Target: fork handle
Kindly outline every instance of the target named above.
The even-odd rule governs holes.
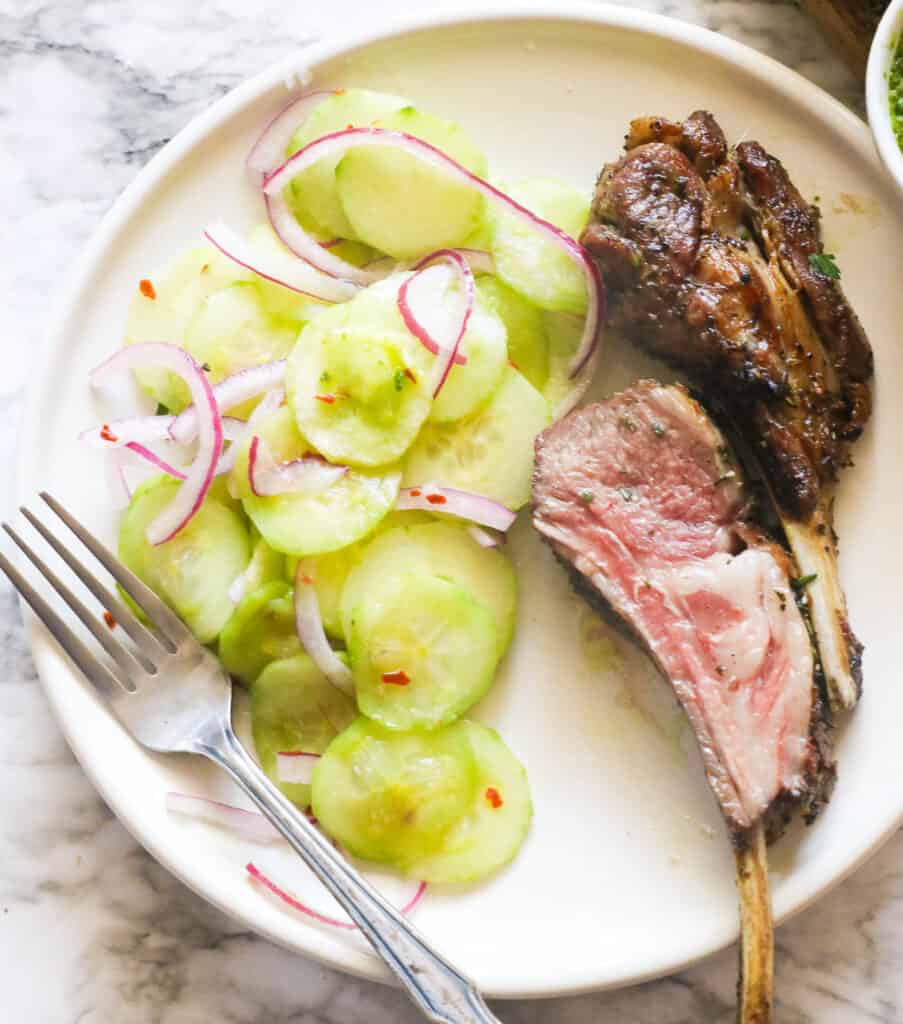
[[[441,1024],[501,1024],[490,1011],[474,984],[428,944],[410,922],[385,900],[335,849],[323,836],[267,778],[229,727],[214,745],[207,747],[203,753],[226,770],[292,846],[301,858],[337,900],[400,982],[428,1020]]]

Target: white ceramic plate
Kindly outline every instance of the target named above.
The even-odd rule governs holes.
[[[899,723],[903,718],[903,688],[899,680],[899,582],[903,577],[902,476],[895,396],[903,386],[901,218],[862,123],[825,94],[787,69],[734,42],[675,21],[611,7],[561,5],[554,15],[535,10],[432,19],[305,50],[219,101],[157,156],[124,194],[94,239],[50,333],[45,364],[32,393],[22,444],[19,490],[23,500],[46,485],[107,537],[114,534],[96,454],[76,444],[76,433],[100,416],[85,382],[88,370],[117,345],[134,285],[220,217],[241,228],[262,217],[260,204],[242,175],[242,160],[255,133],[282,101],[296,74],[326,86],[361,85],[408,95],[429,111],[459,119],[488,152],[496,176],[560,174],[590,190],[601,162],[618,154],[629,117],[652,112],[680,118],[701,105],[714,110],[731,140],[755,137],[781,156],[805,194],[821,196],[828,249],[838,254],[847,290],[875,345],[880,389],[875,416],[843,480],[837,514],[852,621],[866,645],[866,696],[839,741],[840,781],[833,801],[815,828],[790,833],[773,853],[775,905],[781,918],[803,907],[862,860],[899,823],[903,801]],[[570,592],[562,573],[521,521],[513,547],[523,589],[518,634],[512,657],[478,716],[498,727],[528,766],[537,809],[532,834],[512,867],[480,887],[432,891],[417,916],[419,926],[491,995],[536,996],[625,984],[674,970],[733,941],[737,928],[731,857],[684,720],[642,656],[600,624]],[[78,759],[116,813],[153,855],[209,901],[284,946],[361,975],[384,979],[382,967],[356,937],[310,925],[264,897],[244,879],[243,866],[252,855],[312,902],[326,899],[289,853],[256,850],[219,830],[166,816],[163,794],[171,789],[236,798],[223,776],[197,759],[150,756],[116,726],[41,629],[32,630],[39,672]],[[661,368],[612,343],[596,388],[600,394]]]

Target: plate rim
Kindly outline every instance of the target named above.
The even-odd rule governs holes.
[[[703,27],[665,15],[586,0],[566,0],[551,7],[551,0],[521,0],[484,6],[469,0],[465,4],[420,14],[373,20],[371,15],[357,30],[332,32],[313,43],[301,47],[247,79],[193,118],[141,169],[112,204],[81,251],[47,320],[36,370],[26,390],[18,436],[14,490],[17,502],[24,502],[34,494],[29,455],[38,449],[40,413],[54,360],[65,340],[67,319],[111,243],[146,199],[194,148],[246,106],[281,83],[304,87],[310,68],[372,44],[419,32],[453,26],[519,22],[592,24],[623,29],[684,46],[737,67],[777,91],[789,93],[817,120],[828,122],[862,160],[884,173],[866,124],[854,112],[802,75],[750,46]],[[350,946],[337,950],[318,945],[318,932],[312,928],[298,932],[303,941],[292,944],[207,891],[199,871],[193,879],[157,840],[154,830],[144,830],[127,805],[110,797],[103,773],[76,741],[44,671],[45,659],[59,658],[58,648],[20,598],[27,637],[42,689],[74,756],[93,787],[136,841],[177,879],[212,905],[274,944],[356,977],[390,984],[394,982],[378,961]],[[524,987],[523,982],[483,982],[484,993],[495,998],[548,998],[623,987],[673,974],[722,950],[737,938],[734,934],[711,936],[707,947],[686,957],[612,979],[588,977],[556,986]],[[842,868],[779,916],[778,924],[798,914],[842,882],[876,852],[903,823],[903,805],[895,818]]]

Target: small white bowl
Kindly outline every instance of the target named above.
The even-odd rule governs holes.
[[[903,34],[903,0],[892,0],[879,25],[871,46],[866,75],[866,99],[868,119],[880,157],[899,189],[903,193],[903,155],[894,132],[890,114],[888,88],[888,73],[895,54],[898,42]]]

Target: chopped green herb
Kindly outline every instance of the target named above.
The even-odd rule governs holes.
[[[393,379],[395,391],[400,392],[402,389],[404,384],[405,374],[403,369],[399,368],[395,370]]]
[[[331,379],[331,375],[326,369],[321,374],[319,379],[321,383],[328,383]]]
[[[578,495],[580,501],[587,505],[592,503],[595,497],[592,491],[588,490],[581,490]]]
[[[745,227],[741,227],[739,233],[740,239],[745,241],[750,239],[750,233]]]
[[[818,578],[818,574],[810,574],[797,578],[791,578],[791,584],[796,591],[801,592],[811,584]]]
[[[158,403],[156,410],[156,415],[168,415],[169,411],[168,407],[162,403]]]
[[[641,255],[638,250],[631,253],[630,261],[632,265],[635,269],[639,269],[642,264],[642,259]]]
[[[827,277],[838,280],[841,276],[841,271],[837,265],[833,254],[825,253],[814,253],[809,255],[809,263],[815,270]]]
[[[653,422],[652,426],[652,430],[656,437],[662,437],[666,433],[666,429],[661,423],[657,422]]]
[[[210,373],[212,368],[209,363],[205,361],[201,364],[201,368],[205,373]]]

